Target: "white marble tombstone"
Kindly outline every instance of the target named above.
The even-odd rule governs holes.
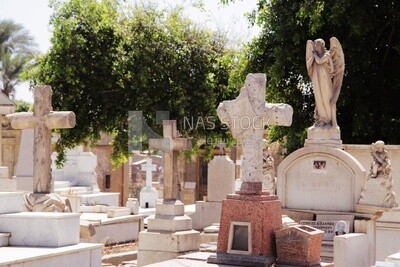
[[[15,173],[13,179],[17,180],[17,190],[27,191],[31,191],[33,186],[33,153],[34,133],[34,129],[23,129],[21,133],[21,138],[20,147],[18,159],[15,169]]]
[[[319,146],[310,146],[297,150],[284,159],[278,167],[277,182],[277,194],[284,208],[333,211],[353,211],[355,206],[358,202],[361,192],[362,182],[365,178],[365,170],[359,162],[349,154],[340,149],[321,145]]]
[[[219,202],[226,198],[226,195],[231,194],[235,192],[235,163],[227,156],[214,156],[214,158],[209,162],[208,167],[208,172],[207,201],[214,202]]]
[[[100,191],[97,182],[97,176],[95,172],[95,169],[97,165],[97,156],[90,152],[83,152],[82,145],[75,148],[66,152],[66,161],[61,169],[56,167],[55,160],[58,153],[52,153],[52,175],[54,179],[55,183],[64,181],[68,183],[65,187],[83,186],[92,188],[92,192],[95,193]]]
[[[214,156],[214,158],[209,162],[208,167],[207,201],[196,201],[196,212],[190,215],[193,220],[193,228],[199,230],[209,226],[215,223],[219,223],[221,215],[222,202],[228,194],[233,194],[235,191],[235,163],[227,156]]]

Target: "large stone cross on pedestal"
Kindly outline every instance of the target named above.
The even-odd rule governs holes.
[[[191,149],[191,143],[190,139],[186,138],[179,138],[175,120],[163,120],[163,139],[149,139],[149,147],[155,149],[164,151],[163,160],[164,158],[164,200],[174,200],[178,199],[178,187],[177,156],[177,152],[183,150],[187,150]]]
[[[73,128],[76,123],[75,114],[71,111],[53,112],[51,99],[52,95],[52,91],[50,86],[37,86],[34,90],[34,112],[24,112],[11,114],[7,115],[12,128],[17,129],[23,129],[34,128],[34,159],[33,182],[33,193],[50,193],[52,189],[51,174],[51,145],[52,129],[69,128]]]
[[[265,74],[256,73],[258,74],[248,74],[246,78],[245,85],[241,90],[239,95],[235,100],[221,102],[217,109],[217,113],[222,123],[227,124],[232,133],[232,136],[238,140],[243,146],[242,182],[239,194],[260,194],[262,189],[263,167],[263,137],[266,126],[275,125],[290,126],[292,121],[293,110],[291,106],[286,104],[270,104],[265,102],[266,91],[265,93],[266,79]]]

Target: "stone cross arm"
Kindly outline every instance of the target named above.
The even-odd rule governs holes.
[[[191,148],[191,140],[187,138],[177,138],[173,139],[167,138],[163,138],[161,139],[149,139],[149,147],[155,149],[160,150],[167,153],[171,151],[184,150],[192,149]]]
[[[55,112],[51,111],[50,113],[44,116],[44,120],[45,126],[49,129],[55,129],[72,128],[76,125],[76,120],[74,112],[70,111],[59,111]],[[41,120],[31,112],[21,112],[7,115],[8,120],[9,119],[11,127],[14,129],[22,129],[35,128],[36,124]]]
[[[266,122],[266,126],[274,125],[283,126],[290,126],[292,123],[293,108],[290,105],[281,103],[277,104],[266,103],[265,106],[265,114],[263,117],[263,121]]]

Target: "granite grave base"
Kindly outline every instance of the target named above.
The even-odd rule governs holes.
[[[276,254],[275,239],[274,232],[282,228],[282,222],[281,203],[276,196],[270,196],[266,191],[258,195],[245,195],[233,194],[227,195],[227,199],[223,201],[218,240],[217,254],[210,256],[208,260],[209,263],[228,264],[233,264],[245,266],[271,266],[265,263],[275,262]]]

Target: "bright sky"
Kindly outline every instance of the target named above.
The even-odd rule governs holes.
[[[249,41],[253,36],[257,35],[260,29],[257,27],[250,28],[248,23],[244,16],[244,12],[251,12],[256,6],[257,0],[236,0],[235,3],[223,7],[218,0],[203,0],[205,12],[203,12],[196,8],[192,8],[192,3],[198,2],[198,0],[180,0],[176,1],[158,0],[161,4],[166,2],[169,6],[172,3],[179,3],[184,5],[187,14],[195,21],[201,23],[206,23],[211,27],[228,33],[231,38],[242,41]],[[52,10],[48,6],[48,0],[0,0],[0,19],[11,19],[17,23],[22,24],[30,33],[34,38],[41,52],[46,53],[50,46],[51,33],[48,24]],[[33,98],[32,94],[28,89],[28,84],[24,83],[16,87],[16,99],[21,99],[29,102],[33,102]],[[135,0],[130,1],[135,3]]]

